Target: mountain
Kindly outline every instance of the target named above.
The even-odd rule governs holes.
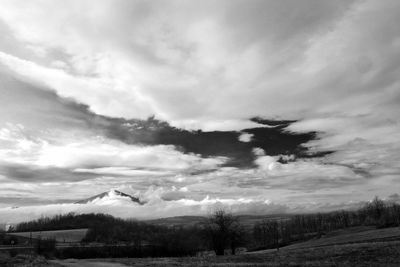
[[[75,204],[87,204],[91,203],[96,204],[111,202],[120,201],[130,201],[141,205],[145,204],[140,199],[132,196],[128,194],[121,192],[117,190],[110,190],[110,191],[99,194],[86,199],[75,202]]]

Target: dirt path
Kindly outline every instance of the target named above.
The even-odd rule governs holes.
[[[120,263],[116,263],[101,261],[94,261],[82,260],[72,259],[68,259],[66,260],[52,260],[49,262],[53,263],[58,264],[62,266],[69,267],[126,267],[128,266]]]

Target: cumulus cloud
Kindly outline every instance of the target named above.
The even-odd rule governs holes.
[[[39,152],[40,154],[36,163],[41,166],[51,166],[77,168],[85,168],[89,167],[96,168],[105,166],[114,167],[147,168],[173,170],[196,168],[200,169],[205,168],[214,168],[224,162],[224,158],[202,158],[193,154],[184,154],[174,149],[174,146],[138,146],[126,145],[121,143],[103,140],[95,141],[85,140],[84,142],[74,143],[60,146],[52,145],[47,145]],[[114,169],[103,169],[103,171],[111,171]]]
[[[38,218],[41,216],[50,216],[62,213],[74,212],[79,213],[101,212],[124,218],[150,219],[183,215],[206,215],[218,207],[224,207],[237,214],[260,214],[285,213],[288,209],[288,207],[271,203],[268,201],[262,201],[242,198],[238,199],[211,198],[207,195],[204,199],[196,200],[184,198],[173,199],[169,198],[165,199],[165,193],[162,197],[158,193],[153,191],[150,201],[143,205],[132,202],[129,198],[117,195],[110,192],[107,197],[95,199],[89,203],[85,204],[56,204],[46,205],[28,206],[13,208],[0,208],[0,215],[8,217],[8,221],[19,222],[24,220]]]
[[[252,134],[244,133],[242,133],[239,137],[239,141],[244,142],[250,142],[253,136]]]
[[[72,180],[98,176],[98,175],[125,176],[161,175],[179,171],[196,171],[214,169],[226,161],[224,157],[206,158],[193,154],[185,154],[176,150],[174,146],[168,145],[148,146],[130,145],[114,140],[110,140],[100,136],[89,138],[81,137],[80,141],[62,140],[55,142],[30,136],[23,125],[9,124],[5,127],[0,129],[0,154],[3,159],[0,165],[0,173],[10,178],[23,179],[29,179],[33,182],[50,180],[55,181],[68,179]]]

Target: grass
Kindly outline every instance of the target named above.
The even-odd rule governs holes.
[[[234,256],[227,256],[217,257],[213,256],[199,257],[167,258],[149,258],[101,259],[85,260],[97,262],[102,261],[120,263],[130,266],[144,267],[151,266],[251,266],[357,266],[374,266],[394,267],[400,266],[400,228],[372,229],[369,227],[355,227],[342,230],[334,231],[322,238],[299,243],[282,248],[278,251],[274,249],[249,253],[245,253]]]
[[[57,242],[64,243],[62,242],[71,243],[80,242],[85,236],[88,230],[89,229],[74,229],[70,230],[65,230],[45,231],[23,232],[10,233],[12,234],[10,235],[21,236],[19,237],[29,238],[31,237],[35,239],[39,237],[39,236],[43,239],[54,238]]]
[[[14,257],[12,257],[6,252],[0,252],[0,266],[5,267],[61,267],[61,265],[51,263],[47,261],[44,257],[31,254],[20,254]]]
[[[126,266],[147,267],[151,266],[162,267],[173,266],[177,267],[190,266],[206,267],[211,266],[226,267],[231,266],[235,267],[250,266],[301,266],[314,267],[318,266],[325,267],[343,266],[360,267],[396,267],[400,266],[400,241],[389,241],[389,242],[346,244],[312,248],[306,248],[288,249],[277,251],[270,251],[261,253],[243,254],[235,256],[209,257],[158,258],[131,258],[109,259],[63,260],[47,261],[42,257],[27,255],[18,255],[13,258],[6,256],[2,257],[0,252],[0,266],[10,267],[23,266],[47,267],[66,266],[95,267],[102,266],[122,266],[120,265],[113,265],[112,263],[122,264]]]
[[[380,229],[376,229],[369,227],[354,227],[330,232],[326,236],[319,239],[315,239],[304,242],[291,245],[286,247],[285,249],[301,248],[326,246],[355,243],[372,242],[393,241],[400,240],[400,228],[396,227]]]
[[[368,243],[364,243],[340,245],[313,248],[291,249],[276,251],[270,251],[261,253],[243,254],[235,256],[209,257],[160,258],[131,258],[109,259],[105,260],[107,262],[121,263],[130,266],[142,267],[153,266],[197,266],[201,267],[210,266],[287,266],[351,266],[359,267],[364,266],[378,267],[376,266],[391,267],[400,266],[400,241],[389,241],[391,242]],[[104,260],[94,259],[86,261],[104,261]]]
[[[400,266],[400,228],[372,229],[369,227],[355,227],[342,230],[335,231],[328,233],[325,237],[291,245],[280,249],[280,251],[275,250],[268,250],[242,254],[234,256],[224,256],[218,257],[214,256],[196,257],[168,258],[131,258],[74,260],[73,264],[60,260],[50,262],[50,264],[60,264],[64,266],[83,266],[87,267],[98,266],[114,266],[110,263],[117,263],[129,266],[143,267],[154,266],[174,266],[178,267],[185,266],[221,266],[225,267],[230,266],[236,267],[241,266],[318,266],[326,267],[341,266],[363,267],[365,266],[375,267],[379,266],[388,267]],[[43,259],[28,258],[22,259],[16,259],[22,261],[38,261],[38,265],[20,265],[23,266],[56,266],[54,265],[43,265]],[[21,266],[19,265],[8,265],[11,266]]]

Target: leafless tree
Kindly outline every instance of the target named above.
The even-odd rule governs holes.
[[[280,231],[281,232],[282,231],[282,227],[283,227],[282,223],[278,223],[278,221],[265,219],[255,225],[254,230],[254,232],[256,240],[262,244],[262,246],[274,247],[278,249],[279,251],[279,241],[281,237]]]
[[[211,214],[207,219],[205,228],[206,232],[214,251],[215,251],[216,255],[224,255],[225,248],[229,246],[231,249],[232,254],[235,254],[237,248],[241,243],[243,239],[244,231],[243,227],[241,226],[236,217],[231,214],[223,209],[218,209]]]

